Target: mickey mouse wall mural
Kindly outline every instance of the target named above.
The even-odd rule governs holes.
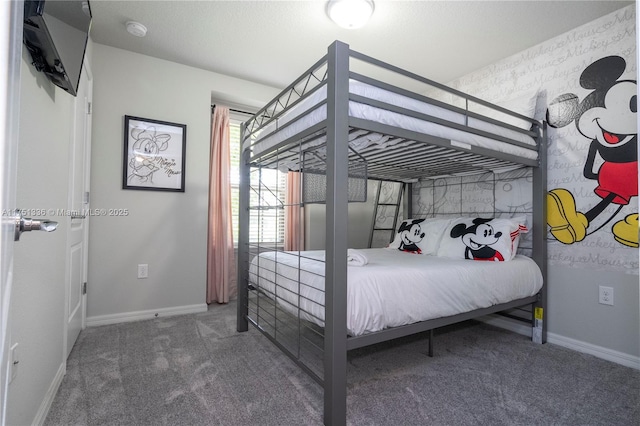
[[[617,217],[623,207],[629,204],[632,197],[638,196],[637,126],[637,102],[636,81],[620,79],[626,68],[626,61],[618,56],[609,56],[597,60],[585,68],[580,77],[580,86],[590,91],[581,102],[576,94],[570,93],[560,95],[551,102],[547,110],[547,121],[551,127],[560,128],[574,123],[580,134],[591,141],[582,174],[586,179],[598,181],[594,191],[600,200],[585,212],[578,206],[573,193],[566,188],[554,188],[547,193],[547,220],[552,236],[560,242],[568,245],[579,242],[600,229]],[[625,246],[638,247],[638,213],[631,213],[613,223],[611,230],[616,241]],[[606,217],[597,220],[603,224],[595,225],[593,220],[601,214]],[[608,206],[617,206],[612,213]]]

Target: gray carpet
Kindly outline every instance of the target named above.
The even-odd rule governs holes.
[[[322,389],[255,329],[245,333],[235,333],[235,304],[213,306],[205,313],[91,328],[83,330],[68,360],[67,372],[46,420],[47,425],[322,425]],[[426,336],[414,336],[354,351],[349,354],[348,389],[348,424],[356,425],[640,425],[640,371],[628,368],[551,344],[534,345],[525,337],[474,321],[436,331],[434,359],[427,356],[428,342]]]

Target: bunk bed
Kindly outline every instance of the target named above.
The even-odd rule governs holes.
[[[528,319],[539,343],[547,339],[542,313],[546,302],[546,232],[545,205],[546,183],[546,124],[453,89],[355,51],[337,40],[328,49],[328,53],[244,124],[242,130],[238,267],[238,332],[246,331],[251,323],[324,387],[324,424],[345,424],[346,416],[347,351],[420,332],[428,332],[431,353],[434,328],[520,307],[531,307]],[[514,270],[512,277],[522,275],[522,264],[537,283],[526,282],[527,290],[493,302],[407,320],[368,327],[350,324],[351,306],[364,300],[352,295],[356,275],[363,275],[369,268],[348,266],[348,203],[366,200],[367,179],[400,182],[404,188],[403,217],[412,217],[412,185],[421,180],[453,175],[469,176],[523,169],[532,170],[531,252],[529,257],[517,256],[506,264]],[[326,205],[325,250],[319,251],[285,251],[282,244],[260,241],[260,216],[274,209],[279,216],[289,206],[260,180],[270,170],[302,172],[303,180],[299,206],[317,202]],[[444,283],[453,272],[467,267],[499,267],[488,262],[440,259],[436,256],[412,255],[384,248],[366,252],[375,259],[395,258],[415,264],[432,263],[444,271]]]

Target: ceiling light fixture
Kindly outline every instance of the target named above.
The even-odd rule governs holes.
[[[373,0],[329,0],[327,4],[327,8],[326,12],[330,19],[343,28],[352,29],[360,28],[366,24],[372,15],[374,10],[374,4]]]
[[[147,27],[142,24],[138,22],[132,21],[128,21],[126,24],[126,28],[129,33],[135,36],[139,37],[143,37],[145,36],[147,32]]]

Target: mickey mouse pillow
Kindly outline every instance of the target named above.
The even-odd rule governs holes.
[[[403,221],[399,227],[393,242],[387,247],[410,253],[432,255],[436,254],[440,241],[448,224],[452,221],[449,219],[440,219],[429,218],[425,219],[408,219]]]
[[[447,228],[437,251],[437,256],[484,261],[507,261],[513,259],[516,253],[520,238],[520,234],[528,232],[525,216],[511,219],[495,218],[464,218],[453,220]]]

